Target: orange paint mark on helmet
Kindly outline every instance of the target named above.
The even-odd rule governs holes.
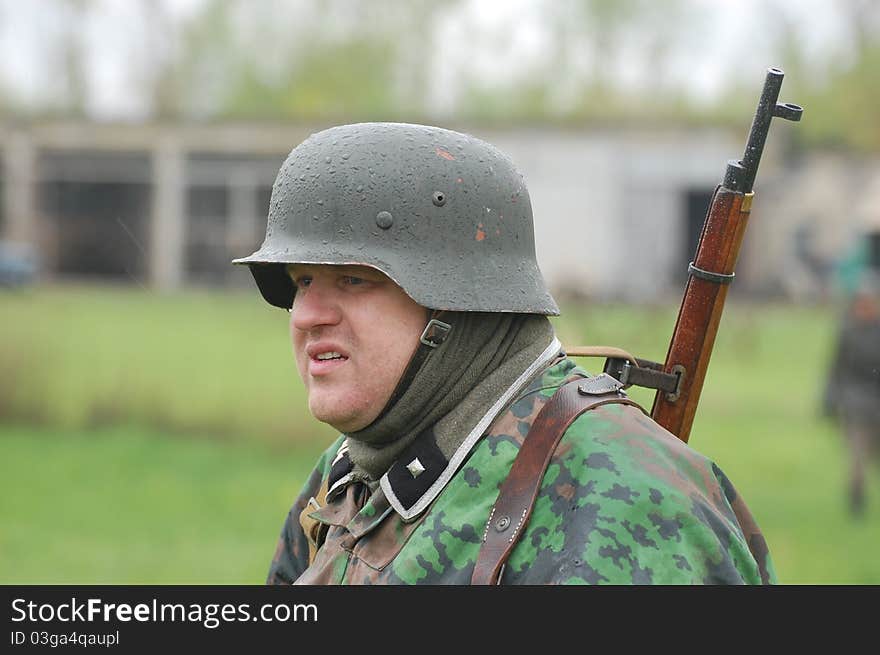
[[[451,161],[455,160],[454,156],[449,152],[438,147],[435,150],[436,154],[440,157]]]

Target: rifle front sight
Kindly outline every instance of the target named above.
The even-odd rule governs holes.
[[[752,189],[772,118],[777,117],[787,120],[800,121],[803,111],[802,107],[791,103],[778,103],[777,100],[784,75],[782,70],[769,67],[763,89],[752,124],[744,154],[742,159],[729,161],[722,186],[734,192],[749,193]]]

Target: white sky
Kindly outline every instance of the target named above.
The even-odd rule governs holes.
[[[437,26],[442,55],[436,58],[436,103],[440,109],[455,102],[455,81],[462,71],[493,84],[542,60],[546,52],[544,36],[534,25],[544,5],[541,0],[467,0],[462,8],[443,17]],[[768,66],[786,67],[784,62],[770,61],[769,49],[773,32],[763,9],[767,3],[760,0],[687,0],[692,10],[704,18],[705,31],[686,35],[671,60],[666,75],[683,83],[695,97],[712,98],[720,89],[726,73],[738,74],[759,84]],[[142,29],[142,3],[131,0],[92,0],[95,10],[87,28],[90,111],[100,118],[137,119],[145,112],[130,65],[150,56],[154,47]],[[59,8],[63,3],[44,0],[0,0],[0,83],[30,103],[37,104],[53,97],[64,77],[59,72],[62,62],[51,60],[53,49],[62,39],[66,16]],[[845,43],[846,30],[834,8],[835,0],[793,0],[784,3],[785,13],[798,22],[812,52],[821,53]],[[628,57],[625,47],[620,58],[621,74],[634,85],[651,78],[640,59]],[[205,0],[164,0],[163,4],[176,16],[184,16],[198,9]],[[503,34],[508,48],[493,49],[473,40],[490,38]],[[275,0],[274,6],[284,6],[283,0]]]

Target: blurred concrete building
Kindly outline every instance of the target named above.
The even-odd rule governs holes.
[[[169,290],[191,284],[235,286],[251,284],[248,271],[229,265],[230,259],[250,253],[261,243],[273,179],[289,150],[322,126],[192,124],[188,125],[90,124],[60,122],[0,126],[0,235],[7,240],[34,244],[42,256],[44,279],[99,279]],[[714,130],[624,132],[566,129],[448,125],[494,143],[511,156],[525,177],[535,213],[538,260],[556,294],[640,301],[681,291],[712,191],[723,174],[727,160],[740,157],[746,135]],[[836,250],[821,233],[829,220],[820,200],[806,200],[819,194],[827,176],[820,164],[795,170],[782,166],[769,142],[760,171],[752,220],[737,275],[739,291],[799,293],[788,279],[787,257],[800,257],[818,242],[827,250],[816,257],[825,262]],[[799,229],[807,250],[792,246]]]
[[[748,273],[750,291],[802,301],[822,301],[837,293],[846,292],[847,277],[863,264],[858,261],[866,230],[880,225],[880,159],[837,152],[814,152],[783,169],[777,168],[757,185],[755,207],[743,248],[743,265]]]

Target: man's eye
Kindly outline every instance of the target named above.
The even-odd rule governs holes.
[[[344,276],[344,282],[349,285],[361,285],[366,283],[366,279],[353,276]]]
[[[296,287],[300,289],[308,287],[311,283],[312,279],[310,276],[301,276],[293,280]]]

